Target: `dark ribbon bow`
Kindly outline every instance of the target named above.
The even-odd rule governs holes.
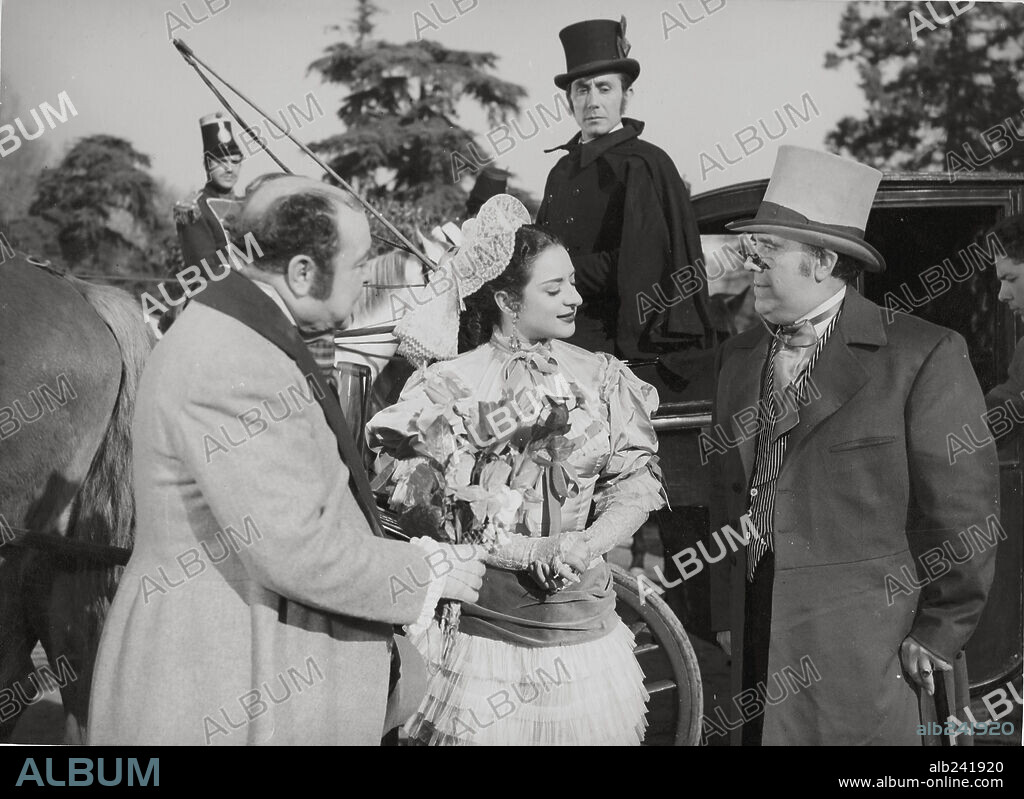
[[[770,335],[778,341],[783,347],[792,348],[805,348],[814,346],[819,340],[811,320],[805,320],[799,324],[783,325],[773,328],[762,318],[761,320]]]

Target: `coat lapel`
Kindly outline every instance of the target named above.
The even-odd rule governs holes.
[[[382,536],[376,505],[363,464],[337,398],[322,376],[316,362],[294,326],[271,299],[248,279],[231,270],[223,279],[208,284],[195,301],[226,314],[257,332],[288,355],[315,389],[316,398],[336,439],[339,453],[349,472],[350,485],[373,533]]]
[[[870,375],[854,354],[850,345],[885,346],[887,339],[878,306],[865,299],[851,287],[847,291],[842,311],[836,326],[808,379],[808,384],[805,389],[813,399],[799,410],[799,422],[790,433],[784,463],[797,452],[802,442],[819,426],[845,404],[868,382]]]
[[[736,340],[736,355],[727,361],[720,377],[721,384],[728,387],[724,397],[722,412],[719,421],[723,431],[731,438],[723,443],[727,446],[737,441],[745,475],[749,478],[752,470],[757,436],[745,434],[741,428],[743,421],[736,418],[745,408],[757,409],[763,372],[771,339],[762,325],[759,335],[753,335],[749,338],[741,337]]]

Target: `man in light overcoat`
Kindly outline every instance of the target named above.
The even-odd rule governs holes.
[[[133,428],[134,474],[138,513],[136,543],[103,630],[92,691],[89,739],[92,744],[378,744],[383,734],[390,686],[403,667],[393,660],[393,625],[427,623],[440,596],[475,602],[483,571],[476,548],[424,543],[420,546],[383,539],[366,475],[340,409],[299,336],[343,325],[366,279],[363,266],[371,238],[366,218],[343,192],[310,179],[285,177],[263,182],[247,199],[239,217],[238,236],[251,233],[262,254],[240,274],[228,268],[203,288],[153,352],[141,380]]]

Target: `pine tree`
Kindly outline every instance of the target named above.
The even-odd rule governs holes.
[[[826,54],[826,68],[835,69],[848,62],[856,67],[868,106],[865,118],[843,117],[825,139],[829,148],[884,170],[948,170],[959,173],[977,170],[1024,171],[1024,146],[1017,147],[1010,125],[1024,137],[1024,6],[1007,3],[935,2],[853,3],[848,4],[841,22],[837,51]]]
[[[109,275],[138,274],[162,276],[174,254],[172,243],[174,235],[165,191],[149,173],[150,159],[125,140],[107,135],[93,135],[77,141],[56,168],[44,172],[39,179],[34,199],[28,210],[29,216],[46,222],[54,232],[60,251],[61,261],[74,271]]]
[[[457,181],[452,155],[460,153],[472,161],[472,153],[486,153],[472,133],[458,123],[456,106],[464,97],[473,100],[486,111],[489,125],[497,125],[518,111],[526,90],[490,74],[499,59],[494,53],[452,50],[435,41],[421,40],[397,44],[372,39],[373,17],[380,9],[370,1],[360,0],[356,18],[350,26],[356,42],[340,42],[327,47],[326,54],[309,65],[326,81],[345,85],[350,92],[337,113],[345,126],[345,132],[312,145],[343,178],[357,185],[370,201],[387,199],[416,205],[427,217],[449,219],[462,216],[467,194]]]

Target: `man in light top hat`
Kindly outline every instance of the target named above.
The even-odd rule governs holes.
[[[565,27],[559,34],[566,56],[566,72],[553,78],[556,86],[565,91],[580,132],[564,145],[554,149],[567,151],[550,172],[536,222],[559,237],[567,247],[576,269],[577,287],[584,299],[571,342],[594,351],[605,351],[624,358],[648,357],[669,349],[703,344],[711,328],[708,318],[706,278],[703,271],[699,234],[686,187],[668,154],[640,138],[645,123],[623,116],[641,66],[630,57],[624,18],[620,21],[588,20]]]
[[[725,342],[718,357],[714,436],[704,440],[713,460],[713,528],[742,525],[750,540],[712,567],[712,626],[732,658],[733,705],[706,720],[707,729],[731,730],[733,744],[919,744],[919,711],[959,656],[978,622],[993,577],[994,547],[982,547],[966,558],[963,532],[998,513],[998,464],[992,444],[952,463],[947,454],[947,435],[981,419],[986,406],[960,334],[908,315],[887,316],[854,288],[860,271],[883,272],[885,260],[863,237],[881,172],[823,152],[783,145],[757,217],[726,226],[742,234],[745,268],[753,272],[755,307],[764,323]]]

